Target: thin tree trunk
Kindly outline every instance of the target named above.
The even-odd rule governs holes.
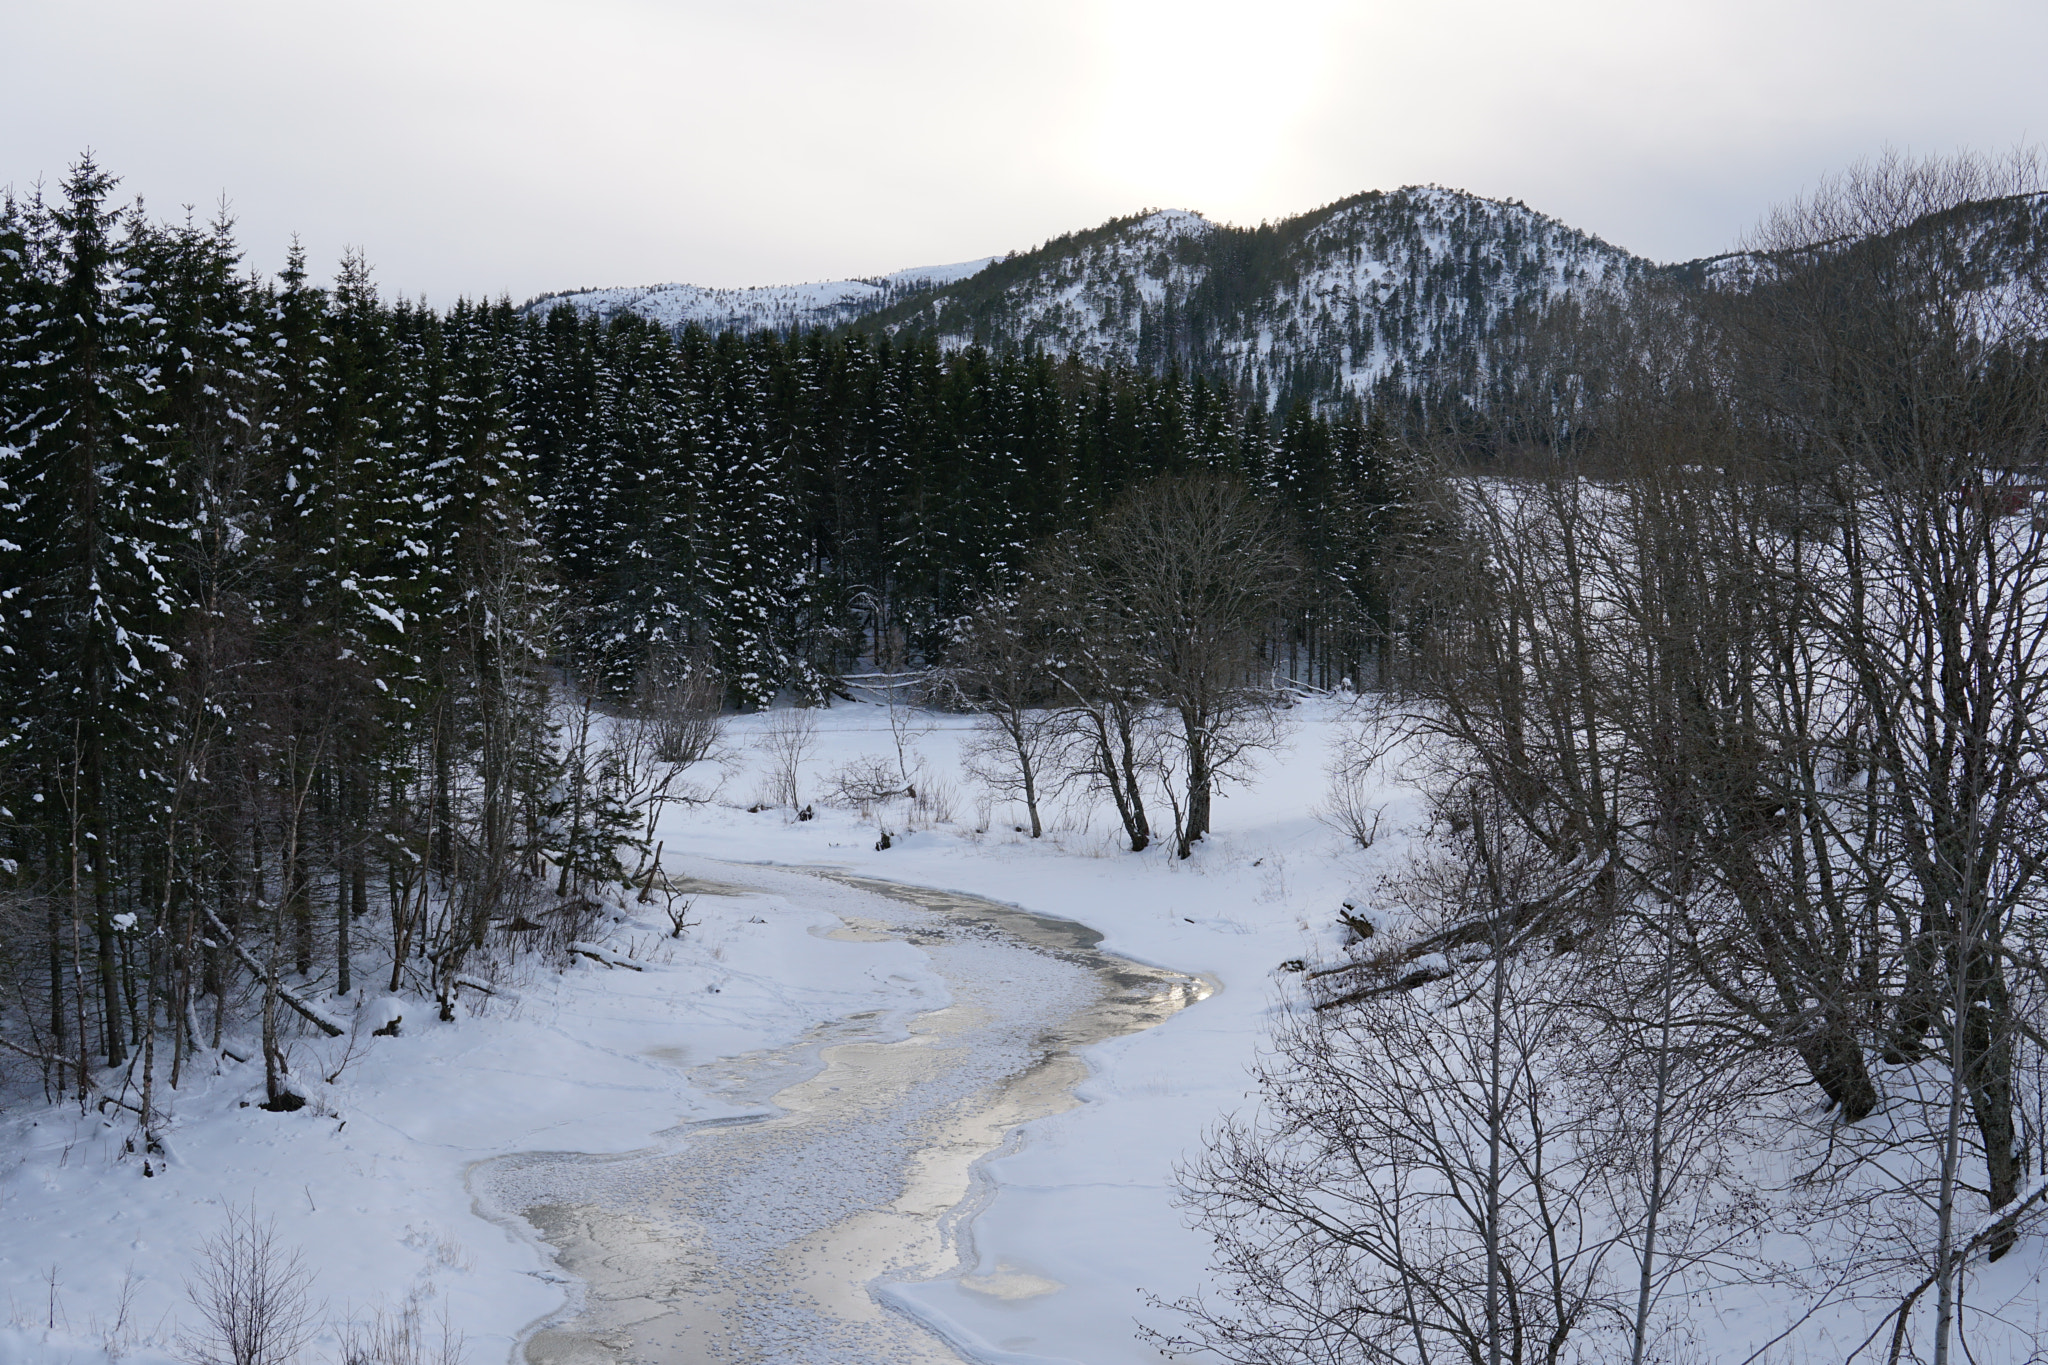
[[[51,1054],[56,1059],[55,1085],[59,1093],[66,1088],[65,1071],[69,1031],[65,1010],[66,1006],[62,939],[64,926],[63,904],[60,896],[52,895],[47,900],[46,917],[50,1003]]]
[[[1186,782],[1187,798],[1185,822],[1179,851],[1182,858],[1190,856],[1192,843],[1204,837],[1209,830],[1213,776],[1209,764],[1207,727],[1204,718],[1183,712],[1188,768]]]
[[[1111,759],[1109,776],[1113,786],[1121,774],[1129,812],[1128,828],[1132,839],[1132,851],[1141,852],[1150,845],[1152,834],[1144,804],[1137,756],[1136,723],[1128,705],[1119,703],[1114,705],[1120,752]]]
[[[1951,1075],[1942,1138],[1940,1175],[1937,1198],[1937,1308],[1933,1354],[1934,1365],[1949,1365],[1952,1328],[1955,1312],[1955,1232],[1956,1194],[1960,1167],[1963,1115],[1966,1089],[1960,1059],[1963,1054],[1963,1032],[1970,1001],[1964,972],[1956,971],[1951,1000],[1954,1016],[1951,1028]],[[1961,955],[1962,945],[1956,944],[1957,956]]]
[[[1022,739],[1022,723],[1020,719],[1012,732],[1017,740],[1017,750],[1020,774],[1030,822],[1030,835],[1034,840],[1042,837],[1043,830],[1039,808],[1036,775],[1027,747]]]
[[[1644,1365],[1654,1293],[1654,1273],[1660,1217],[1666,1196],[1665,1167],[1665,1122],[1672,1068],[1671,1042],[1674,972],[1668,954],[1662,970],[1662,995],[1659,1022],[1660,1031],[1650,1138],[1650,1188],[1647,1204],[1632,1336],[1631,1365]]]
[[[109,1067],[122,1065],[128,1058],[123,1026],[124,1004],[121,997],[118,968],[116,932],[111,892],[111,871],[106,865],[108,853],[103,837],[94,841],[91,863],[94,887],[96,958],[102,1005],[105,1053]]]

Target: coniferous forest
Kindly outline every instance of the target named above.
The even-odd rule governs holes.
[[[201,1048],[235,1047],[237,1010],[260,1020],[272,1100],[291,1103],[277,1036],[282,1011],[331,1033],[313,987],[348,993],[367,936],[384,944],[390,987],[431,991],[448,1018],[459,990],[486,991],[485,946],[576,939],[575,924],[526,918],[543,885],[558,899],[627,876],[645,778],[592,740],[592,708],[664,686],[728,708],[830,703],[848,671],[938,663],[972,602],[1019,578],[1040,541],[1084,524],[1125,490],[1163,473],[1215,470],[1287,512],[1314,572],[1262,646],[1273,670],[1330,684],[1371,665],[1389,616],[1371,569],[1377,510],[1392,504],[1400,474],[1368,419],[1292,413],[1277,423],[1206,382],[856,336],[674,335],[648,322],[463,302],[446,311],[381,298],[360,256],[323,285],[297,250],[275,280],[246,270],[229,222],[161,222],[117,200],[117,180],[87,158],[52,196],[7,202],[0,216],[0,862],[6,890],[0,952],[10,1051],[40,1068],[45,1088],[85,1097],[125,1062],[141,1091],[101,1097],[150,1116],[149,1088]]]

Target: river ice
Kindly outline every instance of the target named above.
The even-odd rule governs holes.
[[[973,1264],[961,1251],[977,1203],[975,1162],[1011,1140],[1019,1125],[1074,1105],[1073,1086],[1087,1074],[1071,1049],[1158,1022],[1208,992],[1197,980],[1103,955],[1092,930],[975,898],[878,882],[749,869],[730,878],[831,910],[844,924],[825,937],[914,943],[944,983],[952,1002],[918,1014],[871,1011],[815,1029],[797,1044],[691,1069],[693,1084],[756,1112],[672,1129],[658,1148],[615,1158],[531,1152],[485,1164],[471,1178],[481,1203],[502,1217],[522,1215],[588,1290],[571,1311],[541,1326],[525,1347],[530,1365],[599,1365],[625,1359],[662,1365],[780,1361],[840,1365],[958,1361],[961,1357],[917,1319],[890,1306],[886,1286],[962,1277]],[[1002,1297],[1029,1297],[1034,1284],[1011,1276],[979,1289]]]

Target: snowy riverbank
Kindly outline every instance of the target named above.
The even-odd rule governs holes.
[[[303,1246],[332,1319],[417,1295],[466,1335],[472,1365],[505,1359],[523,1328],[562,1309],[569,1288],[544,1247],[505,1232],[473,1211],[464,1173],[481,1159],[528,1151],[630,1152],[676,1125],[736,1112],[733,1101],[690,1083],[683,1067],[788,1046],[819,1026],[872,1010],[906,1017],[948,1003],[924,953],[909,944],[822,939],[839,921],[798,893],[699,898],[686,937],[672,940],[658,909],[614,928],[611,946],[648,964],[640,973],[583,960],[564,973],[534,972],[515,1001],[489,1001],[480,1015],[442,1026],[421,1002],[364,1001],[353,1058],[336,1073],[350,1040],[295,1043],[299,1074],[336,1075],[307,1109],[287,1116],[240,1105],[261,1095],[260,1067],[232,1066],[176,1095],[169,1158],[144,1177],[141,1157],[121,1150],[129,1127],[19,1103],[0,1120],[9,1166],[0,1176],[0,1289],[8,1295],[0,1361],[97,1357],[111,1338],[141,1359],[172,1351],[190,1256],[231,1202],[276,1217],[283,1240]],[[1198,1287],[1207,1246],[1172,1208],[1171,1169],[1221,1113],[1241,1105],[1279,961],[1330,943],[1337,901],[1400,841],[1356,855],[1310,814],[1321,794],[1330,722],[1320,703],[1300,709],[1291,747],[1219,806],[1218,833],[1185,864],[1164,848],[1131,856],[1077,810],[1041,841],[1026,840],[999,806],[983,821],[957,763],[965,720],[942,717],[916,742],[935,785],[954,787],[953,816],[876,851],[874,824],[819,803],[817,819],[796,823],[786,811],[745,812],[758,783],[760,716],[736,721],[732,737],[749,759],[714,804],[670,811],[661,829],[671,871],[716,875],[696,860],[832,866],[909,883],[952,888],[1086,923],[1105,934],[1105,950],[1221,982],[1219,994],[1163,1027],[1089,1048],[1082,1106],[1032,1124],[1013,1149],[985,1164],[995,1192],[973,1220],[968,1277],[892,1289],[904,1306],[980,1354],[1009,1359],[1155,1360],[1132,1333],[1145,1291],[1171,1297]],[[822,713],[804,777],[812,801],[822,776],[860,754],[895,754],[884,707],[842,704]],[[397,1009],[407,1014],[397,1039],[366,1036]],[[116,1328],[124,1280],[132,1276],[128,1318]],[[1396,800],[1388,825],[1413,815]]]

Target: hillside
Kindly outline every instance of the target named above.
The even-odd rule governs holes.
[[[533,299],[526,311],[567,304],[602,317],[628,311],[678,331],[692,324],[716,332],[831,328],[937,342],[944,349],[1041,350],[1095,364],[1206,376],[1276,412],[1302,398],[1326,407],[1371,394],[1426,394],[1436,401],[1475,397],[1489,386],[1495,338],[1515,317],[1562,295],[1660,274],[1688,286],[1748,286],[1776,269],[1768,257],[1744,250],[1675,264],[1655,264],[1519,203],[1433,186],[1363,193],[1302,215],[1250,228],[1223,225],[1186,210],[1149,210],[1056,238],[1028,252],[853,281],[723,291],[682,285],[580,291]],[[1995,292],[2048,271],[2048,198],[2025,195],[1970,204],[1918,220],[1863,226],[1875,238],[1908,231],[1942,243],[1945,263]]]
[[[1881,255],[1890,242],[1915,243],[1916,259],[1923,267],[1942,270],[1979,301],[2032,306],[2048,286],[2048,193],[2029,193],[1983,199],[1894,223],[1870,223],[1823,246],[1842,268],[1857,270],[1859,261],[1874,250]],[[1789,265],[1805,264],[1809,255],[1739,250],[1660,268],[1669,277],[1691,287],[1744,290],[1772,280]]]
[[[1650,263],[1522,205],[1431,186],[1362,194],[1289,219],[1249,228],[1222,225],[1183,209],[1144,212],[1060,237],[1028,252],[954,267],[901,272],[872,280],[745,290],[710,290],[684,285],[585,291],[536,299],[529,308],[565,303],[603,317],[624,309],[677,330],[694,322],[708,330],[827,326],[939,341],[943,347],[1040,348],[1057,355],[1161,373],[1171,367],[1219,380],[1270,407],[1364,395],[1377,384],[1464,388],[1484,366],[1488,339],[1510,314],[1568,291],[1624,280],[1651,268]]]
[[[1650,268],[1648,262],[1521,205],[1436,187],[1413,187],[1368,193],[1278,223],[1245,229],[1215,224],[1193,213],[1146,213],[1052,242],[943,288],[880,310],[856,324],[859,329],[937,337],[943,345],[1035,345],[1100,364],[1118,362],[1157,372],[1169,365],[1224,381],[1270,406],[1363,395],[1383,380],[1402,387],[1455,385],[1484,366],[1488,340],[1506,316],[1569,291],[1620,282]]]
[[[793,285],[720,288],[674,283],[649,286],[583,289],[543,295],[526,303],[522,312],[565,305],[604,318],[627,311],[677,331],[695,324],[710,333],[805,330],[816,327],[833,328],[975,274],[994,261],[992,257],[958,264],[910,268],[881,276]]]

